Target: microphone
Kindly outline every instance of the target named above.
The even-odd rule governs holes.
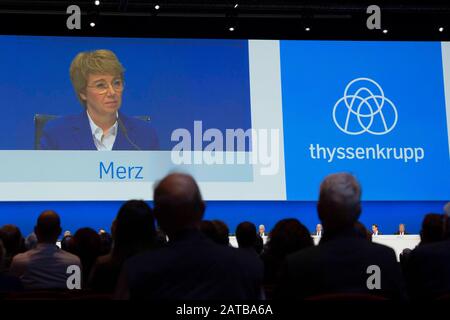
[[[137,150],[141,151],[141,148],[137,145],[129,138],[126,127],[125,126],[119,116],[117,118],[118,125],[120,129],[129,143]]]

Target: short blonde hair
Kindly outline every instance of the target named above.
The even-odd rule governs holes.
[[[90,74],[109,74],[115,76],[119,76],[123,81],[125,70],[115,54],[111,50],[101,49],[102,50],[88,51],[79,53],[73,60],[70,67],[70,78],[78,99],[84,107],[86,105],[86,101],[81,98],[80,93],[86,90],[88,78]]]

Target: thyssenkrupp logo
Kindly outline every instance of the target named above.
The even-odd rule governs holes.
[[[337,127],[343,132],[350,135],[359,135],[366,132],[376,135],[383,135],[388,133],[393,130],[397,123],[398,115],[395,105],[391,100],[384,96],[384,92],[380,85],[372,79],[366,78],[358,78],[353,80],[346,86],[343,97],[338,100],[334,106],[333,111],[333,120]]]

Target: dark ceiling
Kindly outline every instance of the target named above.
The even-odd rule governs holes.
[[[385,1],[381,0],[369,1],[348,0],[342,1],[254,0],[183,0],[144,1],[140,0],[100,0],[100,6],[95,6],[94,1],[32,0],[0,0],[0,34],[21,34],[109,36],[197,37],[239,38],[340,39],[363,39],[446,40],[450,39],[450,1],[427,1],[401,0]],[[369,30],[366,26],[367,15],[366,10],[370,4],[377,4],[381,9],[382,28],[389,31],[385,33],[380,30]],[[78,4],[82,13],[82,30],[68,30],[65,23],[68,16],[65,9],[72,4]],[[95,22],[95,27],[90,27],[90,22]],[[441,27],[445,29],[441,32],[437,31]],[[159,5],[159,9],[155,10],[155,5]],[[235,28],[231,33],[230,27]]]

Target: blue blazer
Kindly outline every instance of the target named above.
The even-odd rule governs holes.
[[[44,127],[40,141],[41,150],[97,150],[93,139],[88,117],[84,110],[81,114],[65,116],[48,122]],[[126,116],[119,112],[119,118],[124,126],[119,125],[117,135],[113,146],[113,150],[159,150],[159,145],[157,135],[154,129],[146,122],[142,120]]]

